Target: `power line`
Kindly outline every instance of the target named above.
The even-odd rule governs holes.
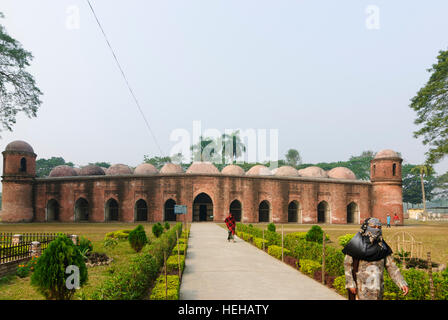
[[[86,0],[99,27],[108,46],[121,73],[123,78],[138,109],[153,139],[159,150],[161,155],[164,156],[164,154],[148,122],[134,93],[126,76],[111,45],[99,20],[90,2],[90,0]]]

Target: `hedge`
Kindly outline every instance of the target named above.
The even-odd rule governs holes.
[[[178,252],[182,255],[184,255],[186,251],[187,245],[185,244],[180,244],[176,245],[173,249],[172,252],[173,256],[175,254],[176,256]]]
[[[163,274],[157,278],[156,283],[154,287],[151,292],[150,300],[178,300],[179,298],[180,283],[178,275],[167,275],[167,291],[165,288],[165,275]]]
[[[300,260],[300,270],[301,272],[310,276],[313,276],[315,271],[316,271],[322,268],[322,266],[319,262],[312,260],[306,259],[302,259],[304,260]]]
[[[268,246],[268,241],[261,238],[253,238],[253,241],[254,245],[260,249],[263,249],[263,242],[264,244],[264,248],[267,248]]]
[[[282,255],[282,247],[280,246],[272,245],[268,247],[268,254],[278,259],[281,259]],[[290,255],[290,250],[283,248],[283,256]]]
[[[185,265],[185,255],[179,255],[179,259],[177,254],[174,254],[167,258],[167,272],[177,271],[178,269],[178,263],[180,260],[180,267],[181,273],[184,269]]]
[[[122,229],[124,230],[119,230],[107,233],[106,232],[105,240],[109,238],[112,238],[121,240],[125,240],[128,238],[129,234],[132,230],[133,229]]]

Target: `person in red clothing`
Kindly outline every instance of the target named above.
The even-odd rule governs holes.
[[[235,241],[234,237],[236,224],[235,218],[234,218],[232,213],[229,213],[229,215],[225,220],[226,225],[229,231],[228,232],[228,239],[226,239],[230,242],[231,238],[232,239],[234,243]]]
[[[394,224],[396,227],[400,221],[399,217],[398,216],[396,212],[393,218]]]

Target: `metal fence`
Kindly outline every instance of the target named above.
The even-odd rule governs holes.
[[[31,244],[29,243],[21,243],[17,244],[9,243],[10,244],[5,244],[0,247],[0,264],[6,263],[12,261],[20,260],[31,256]]]

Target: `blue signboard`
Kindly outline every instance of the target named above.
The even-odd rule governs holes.
[[[187,212],[187,206],[185,205],[175,205],[174,208],[174,213],[177,214],[186,214]]]

